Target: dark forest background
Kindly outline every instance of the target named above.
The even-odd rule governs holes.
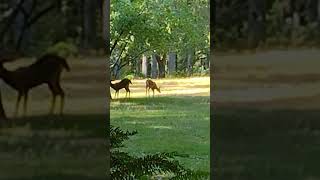
[[[320,26],[320,0],[250,0],[246,1],[238,0],[216,0],[216,23],[215,36],[217,43],[215,46],[218,50],[234,49],[263,48],[292,47],[310,46],[314,47],[319,46],[320,42],[319,30]]]
[[[0,0],[0,50],[17,50],[22,51],[26,54],[31,55],[37,55],[47,51],[58,51],[64,55],[84,53],[102,54],[106,47],[105,36],[106,21],[103,20],[104,9],[106,1],[94,0],[49,0],[45,1],[33,0]]]

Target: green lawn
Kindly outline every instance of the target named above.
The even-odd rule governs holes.
[[[125,143],[125,150],[135,155],[142,155],[150,153],[163,152],[176,152],[189,156],[182,156],[177,158],[185,167],[200,171],[209,172],[210,156],[210,125],[209,96],[159,96],[161,97],[149,98],[132,98],[129,100],[122,99],[118,100],[114,100],[111,104],[111,124],[119,127],[125,130],[137,130],[138,134]]]
[[[106,170],[107,162],[105,141],[106,135],[105,119],[106,115],[92,114],[93,115],[65,115],[63,118],[55,116],[33,116],[26,119],[15,119],[15,124],[9,128],[8,126],[0,128],[0,179],[11,180],[41,180],[45,179],[50,180],[67,180],[71,179],[88,180],[104,180],[106,177]]]
[[[215,109],[212,118],[212,123],[215,125],[213,131],[215,135],[214,142],[215,151],[214,169],[213,173],[216,179],[256,180],[284,179],[293,180],[311,180],[319,179],[320,175],[319,166],[320,152],[320,145],[319,141],[320,135],[320,120],[319,122],[320,112],[317,110],[264,110],[244,108],[234,109],[230,107],[227,109],[221,108]]]

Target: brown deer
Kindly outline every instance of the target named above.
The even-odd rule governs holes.
[[[4,62],[9,62],[4,60],[0,62],[0,77],[10,86],[14,89],[18,91],[18,97],[16,103],[14,115],[16,117],[18,113],[20,103],[22,96],[24,99],[24,107],[23,116],[25,116],[27,111],[27,107],[28,95],[29,90],[35,87],[43,84],[47,84],[53,96],[51,103],[50,114],[52,114],[54,110],[56,100],[56,96],[60,95],[61,99],[60,106],[60,115],[63,115],[64,99],[65,94],[60,85],[60,78],[63,68],[70,72],[70,68],[65,59],[59,56],[52,54],[46,54],[36,60],[36,62],[26,67],[22,67],[12,71],[7,70],[3,65]]]
[[[110,80],[110,84],[111,88],[113,88],[115,91],[115,98],[119,96],[119,90],[123,88],[125,88],[126,92],[126,99],[127,97],[128,92],[129,94],[129,99],[130,97],[130,93],[129,84],[132,84],[131,80],[130,80],[126,78],[124,80],[123,78],[120,82],[113,84],[112,84]]]
[[[147,80],[146,81],[146,96],[149,92],[149,97],[150,95],[150,88],[153,92],[153,98],[154,96],[154,92],[155,88],[159,93],[161,93],[160,88],[161,87],[157,87],[156,83],[153,81],[149,79]]]

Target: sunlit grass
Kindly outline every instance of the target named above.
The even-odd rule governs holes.
[[[210,140],[209,98],[209,77],[203,77],[199,78],[169,79],[155,80],[159,86],[163,89],[160,97],[157,93],[155,98],[149,98],[145,96],[145,80],[133,80],[131,87],[132,94],[131,99],[126,99],[122,98],[111,101],[111,124],[129,130],[137,130],[138,134],[126,142],[124,150],[139,156],[144,154],[160,152],[177,152],[181,154],[187,154],[188,156],[176,158],[187,168],[209,172],[209,164],[210,158],[209,154]],[[121,98],[126,94],[123,91]],[[200,86],[206,86],[204,89]]]
[[[155,90],[155,97],[168,96],[178,96],[182,95],[189,96],[209,96],[210,94],[210,77],[193,77],[191,78],[176,78],[162,79],[158,79],[154,80],[157,84],[159,88],[160,86],[161,93],[160,93]],[[145,83],[146,79],[140,80],[142,79],[133,79],[131,85],[130,83],[131,96],[129,96],[133,98],[142,97],[149,97],[149,95],[146,95]],[[122,89],[119,94],[119,98],[125,98],[126,93],[124,89]],[[111,89],[111,93],[114,98],[114,91],[115,90]],[[150,97],[154,96],[153,95],[152,90],[150,90]],[[113,83],[118,82],[120,81],[118,79],[118,81],[114,81]]]

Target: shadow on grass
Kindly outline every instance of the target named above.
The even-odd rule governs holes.
[[[316,110],[269,110],[247,109],[229,109],[215,109],[211,117],[214,129],[212,129],[214,135],[213,139],[214,157],[214,170],[215,178],[220,179],[246,179],[244,180],[257,179],[263,180],[272,179],[288,179],[292,180],[309,179],[319,179],[320,173],[318,170],[318,165],[320,146],[319,142],[320,134],[320,111]]]
[[[1,161],[0,168],[0,179],[25,180],[41,180],[45,179],[49,180],[58,179],[62,180],[66,179],[91,180],[96,180],[105,179],[106,166],[108,161],[106,146],[107,132],[106,124],[107,118],[107,114],[90,114],[86,115],[64,115],[63,117],[57,116],[35,116],[23,118],[12,119],[12,124],[6,124],[1,127],[0,132],[0,157]]]
[[[207,102],[209,108],[209,100],[210,100],[209,96],[160,96],[156,96],[153,98],[152,96],[150,97],[149,97],[129,98],[125,98],[113,99],[112,102],[129,103],[134,103],[138,105],[158,104],[166,104],[170,105],[181,104],[186,105],[186,103],[191,104],[189,105],[197,104],[202,101]]]
[[[106,114],[97,114],[77,115],[70,114],[61,116],[55,115],[50,115],[30,116],[23,118],[10,119],[9,122],[2,123],[2,128],[13,128],[22,127],[28,125],[31,129],[35,131],[39,130],[62,129],[68,130],[69,129],[76,129],[80,131],[88,131],[92,132],[92,135],[99,137],[105,137],[106,126],[105,128],[108,115]]]

